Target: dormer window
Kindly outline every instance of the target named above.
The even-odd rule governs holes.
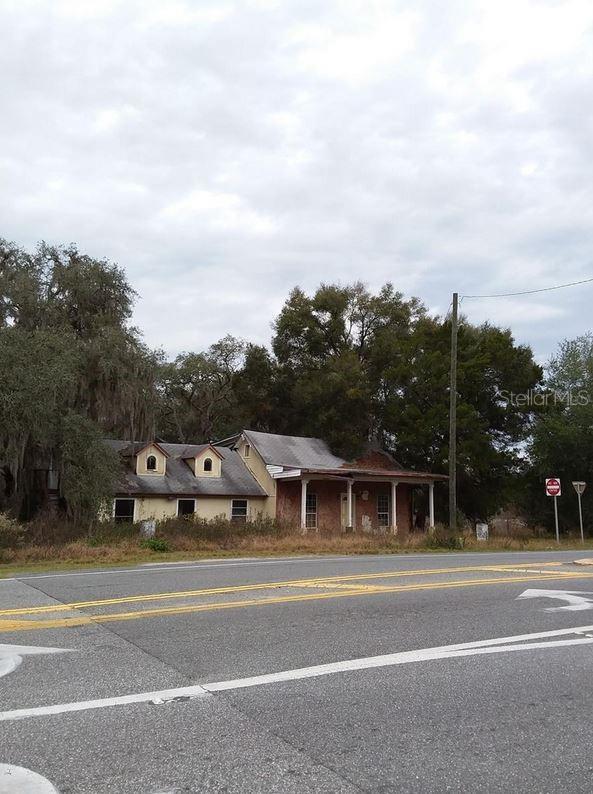
[[[206,458],[204,461],[203,468],[204,472],[212,472],[213,468],[213,462],[211,458]]]
[[[146,467],[147,471],[156,471],[157,469],[157,459],[155,455],[149,455],[146,460]]]
[[[245,444],[244,449],[244,456],[245,458],[249,458],[250,456],[250,450],[251,448],[249,444]]]

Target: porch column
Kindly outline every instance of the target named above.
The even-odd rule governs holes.
[[[301,482],[301,528],[306,532],[306,514],[307,492],[308,479],[302,479]]]
[[[434,514],[434,482],[430,482],[429,485],[429,533],[433,530],[435,525]]]
[[[349,478],[347,481],[347,528],[351,529],[353,528],[352,493],[352,485],[353,481]]]
[[[397,487],[398,483],[392,480],[391,485],[391,527],[393,535],[397,534]]]

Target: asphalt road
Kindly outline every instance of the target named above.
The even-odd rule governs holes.
[[[555,552],[231,560],[38,575],[0,581],[0,794],[12,791],[159,794],[167,792],[439,792],[443,791],[590,792],[593,788],[593,569],[573,565],[579,554]]]

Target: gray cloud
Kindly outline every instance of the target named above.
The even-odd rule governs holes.
[[[135,317],[150,344],[170,351],[203,348],[227,332],[266,343],[271,322],[293,284],[312,289],[322,280],[364,280],[373,288],[390,279],[403,292],[420,296],[435,312],[446,312],[453,289],[468,294],[524,290],[593,275],[593,142],[591,109],[593,7],[588,0],[512,0],[460,2],[357,0],[245,0],[241,2],[64,0],[0,0],[2,113],[0,117],[0,234],[28,246],[41,238],[54,242],[74,241],[91,254],[108,257],[123,265],[141,296]],[[539,357],[547,357],[560,338],[588,331],[591,287],[498,301],[464,301],[463,309],[474,322],[489,319],[512,327],[518,340],[532,344]]]

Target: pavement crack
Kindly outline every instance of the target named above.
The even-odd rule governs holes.
[[[254,724],[268,735],[273,737],[299,755],[306,758],[317,766],[329,772],[343,783],[348,785],[354,790],[366,794],[370,794],[372,789],[364,787],[359,783],[356,783],[343,772],[330,764],[316,757],[314,753],[306,752],[304,748],[295,744],[294,742],[281,735],[279,732],[272,729],[262,721],[237,705],[230,697],[220,693],[212,693],[215,698],[223,700],[228,708]]]
[[[193,677],[189,676],[186,672],[155,654],[150,652],[129,638],[117,632],[113,626],[104,623],[92,622],[88,625],[113,636],[130,646],[147,658],[157,662],[165,668],[181,677],[183,682],[189,684],[193,683]],[[22,582],[26,586],[52,600],[57,604],[66,605],[67,602],[48,593],[41,587],[32,584],[29,580],[28,582]]]

